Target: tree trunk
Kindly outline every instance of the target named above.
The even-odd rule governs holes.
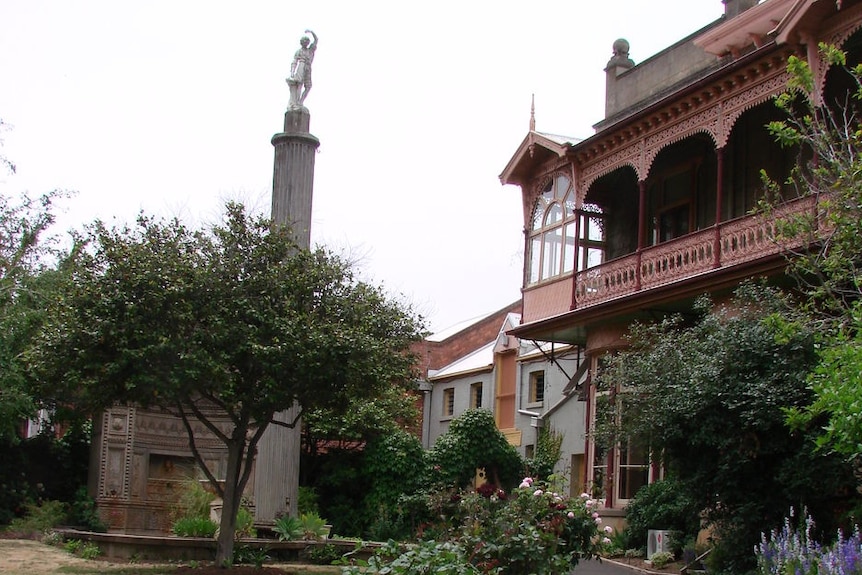
[[[216,564],[224,566],[232,564],[233,558],[234,538],[237,515],[242,496],[239,487],[245,444],[245,432],[239,436],[243,439],[238,439],[235,432],[228,445],[228,457],[222,509],[217,543]]]

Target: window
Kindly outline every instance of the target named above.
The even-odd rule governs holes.
[[[483,391],[483,384],[479,382],[471,384],[470,407],[474,409],[478,409],[482,407]]]
[[[577,272],[603,264],[605,257],[604,224],[604,217],[601,207],[593,204],[583,206],[583,210],[578,210],[579,233],[578,240]],[[570,265],[567,271],[572,270]]]
[[[622,501],[633,499],[639,488],[649,483],[649,454],[646,448],[633,445],[629,442],[624,442],[618,446],[618,468],[617,500]]]
[[[676,172],[665,176],[655,183],[653,190],[656,202],[656,211],[653,243],[655,244],[667,241],[689,233],[692,229],[693,225],[692,219],[693,215],[692,205],[693,193],[696,188],[695,176],[697,171],[692,167],[687,166]]]
[[[531,372],[529,378],[529,387],[528,402],[531,404],[541,404],[544,400],[545,385],[544,376],[544,371],[537,371],[535,372]]]
[[[530,284],[571,272],[574,265],[575,234],[577,223],[575,215],[575,192],[570,179],[563,175],[557,175],[546,183],[534,206],[529,243],[530,249],[528,279]]]
[[[525,446],[525,456],[527,459],[531,459],[535,457],[535,447],[533,444],[529,444]]]
[[[448,388],[443,390],[443,402],[442,415],[445,417],[454,415],[454,388]]]

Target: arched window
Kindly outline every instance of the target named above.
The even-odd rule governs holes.
[[[547,182],[534,206],[530,235],[530,247],[528,277],[528,283],[531,284],[573,271],[575,259],[574,253],[576,228],[575,195],[571,180],[563,175],[558,175]]]

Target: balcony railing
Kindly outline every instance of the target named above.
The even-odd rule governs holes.
[[[578,273],[575,279],[575,304],[577,308],[583,308],[640,291],[653,288],[696,276],[715,269],[728,267],[774,255],[794,246],[778,242],[775,238],[775,220],[812,209],[814,205],[814,197],[810,197],[786,203],[771,217],[757,215],[741,217],[676,239],[643,249],[639,252],[622,257]]]

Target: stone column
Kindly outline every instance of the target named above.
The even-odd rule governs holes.
[[[291,226],[294,241],[303,249],[310,248],[310,237],[315,153],[320,141],[309,133],[310,115],[305,107],[289,109],[285,114],[284,131],[273,136],[272,141],[275,151],[271,218],[274,222]],[[301,424],[298,420],[295,427],[291,429],[271,424],[259,442],[255,467],[254,486],[255,524],[271,525],[277,517],[283,514],[297,515],[297,503],[301,441]],[[285,422],[294,422],[300,406],[296,406],[276,414],[275,419]]]
[[[310,115],[307,108],[289,109],[285,114],[284,132],[274,135],[272,141],[275,151],[272,204],[271,216],[274,221],[291,226],[295,240],[299,246],[306,249],[310,248],[310,234],[313,188],[314,164],[316,151],[319,145],[319,140],[309,133]]]

